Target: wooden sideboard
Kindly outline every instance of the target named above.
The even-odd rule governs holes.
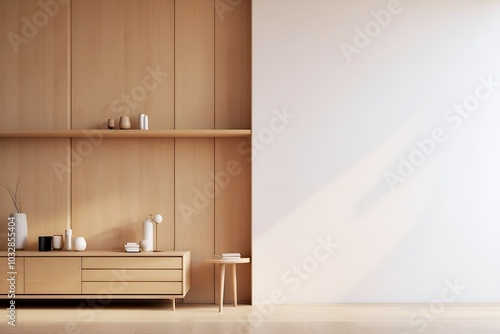
[[[168,251],[129,253],[122,251],[52,251],[48,252],[30,251],[16,251],[14,267],[9,267],[10,261],[6,251],[0,253],[0,279],[4,282],[11,277],[11,282],[15,282],[15,296],[12,295],[10,284],[0,286],[0,299],[71,299],[94,298],[131,299],[172,299],[172,306],[175,311],[175,299],[185,297],[191,287],[190,278],[190,251]]]

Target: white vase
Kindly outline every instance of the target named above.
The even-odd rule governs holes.
[[[66,229],[65,232],[65,242],[64,247],[65,245],[65,250],[70,251],[72,250],[72,229]]]
[[[15,249],[19,249],[22,250],[26,248],[27,248],[28,228],[27,221],[27,217],[25,213],[12,213],[11,216],[13,218],[15,225]]]
[[[76,237],[74,240],[73,249],[76,251],[84,251],[86,248],[87,244],[85,239],[83,238],[85,237]]]
[[[146,252],[150,252],[153,251],[153,224],[151,220],[150,219],[146,219],[143,224],[143,240],[141,241],[141,245],[142,251]]]
[[[152,245],[150,245],[150,242],[144,239],[140,241],[140,247],[142,251],[152,251]]]

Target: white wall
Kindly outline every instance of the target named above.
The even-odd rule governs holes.
[[[500,19],[500,1],[482,0],[403,0],[399,3],[383,0],[253,0],[253,302],[257,304],[270,300],[277,303],[419,302],[428,303],[437,297],[446,302],[500,302]],[[372,28],[369,42],[358,36],[356,53],[347,58],[341,50],[342,43],[354,45],[357,29]],[[390,17],[382,15],[385,27],[376,22],[370,11],[387,14],[387,7],[393,11]],[[339,246],[322,247],[329,240]],[[494,80],[494,85],[483,85],[483,80]],[[415,168],[400,160],[411,160]]]

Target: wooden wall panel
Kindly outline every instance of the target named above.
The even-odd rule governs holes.
[[[173,139],[112,139],[106,138],[99,142],[86,139],[73,139],[73,151],[80,155],[79,159],[73,157],[72,200],[72,227],[74,236],[80,235],[86,237],[88,249],[121,250],[126,242],[140,242],[142,238],[142,224],[148,213],[163,215],[163,221],[158,227],[158,250],[172,250],[174,246],[174,160]]]
[[[243,0],[234,2],[228,1],[228,6],[225,10],[221,9],[216,10],[215,27],[215,129],[229,128],[240,129],[251,129],[251,0]]]
[[[174,125],[174,0],[72,0],[72,48],[73,116],[72,123],[73,129],[92,128],[102,127],[107,118],[114,118],[118,121],[120,115],[128,115],[131,119],[133,128],[137,128],[137,115],[142,112],[149,115],[149,129],[172,129]]]
[[[215,199],[215,253],[219,254],[223,252],[239,252],[245,257],[251,257],[251,171],[250,156],[239,152],[238,148],[243,141],[248,141],[249,139],[215,139],[215,160],[216,182],[219,192]],[[251,301],[251,265],[243,264],[237,266],[238,280],[238,300],[247,303]],[[228,279],[225,290],[225,302],[232,302],[232,283]],[[216,296],[219,296],[218,287],[216,285]],[[220,279],[217,271],[216,282]],[[230,271],[225,275],[231,275]]]
[[[214,129],[214,6],[211,1],[201,0],[182,0],[175,3],[175,53],[176,57],[175,68],[175,129]]]
[[[188,302],[214,302],[214,265],[205,263],[205,259],[214,256],[214,220],[213,179],[209,176],[214,167],[214,139],[175,139],[175,218],[176,222],[175,235],[175,248],[179,250],[191,249],[191,290],[184,300]]]
[[[39,6],[39,0],[25,0],[21,1],[3,0],[0,3],[0,70],[0,130],[30,129],[68,129],[70,117],[69,101],[70,95],[69,78],[70,74],[69,43],[70,24],[69,19],[69,5],[58,5],[51,16]]]
[[[136,128],[138,113],[149,114],[150,129],[250,129],[251,122],[251,0],[224,1],[225,9],[208,0],[72,0],[70,5],[59,5],[58,11],[16,54],[7,37],[0,41],[0,69],[4,75],[0,81],[0,129],[89,129],[103,127],[105,119],[128,115]],[[147,213],[162,213],[165,221],[158,226],[158,249],[190,249],[192,253],[192,287],[185,302],[216,302],[219,272],[204,260],[216,253],[234,250],[250,257],[250,163],[236,150],[242,139],[115,139],[85,138],[80,139],[0,139],[0,154],[10,158],[0,161],[0,183],[3,178],[13,185],[20,177],[29,226],[29,249],[37,249],[37,235],[63,234],[66,227],[73,227],[74,236],[83,235],[87,240],[89,249],[121,249],[126,241],[141,241],[142,223]],[[41,8],[38,0],[0,0],[0,35],[22,31],[22,17],[32,18]],[[251,265],[240,265],[238,274],[240,303],[251,301]],[[222,188],[210,174],[226,171],[228,162],[234,160],[242,170]],[[11,211],[7,193],[0,191],[0,217],[6,217]],[[228,278],[226,297],[232,300],[231,285]],[[6,230],[0,232],[3,241]]]
[[[0,159],[1,184],[8,182],[11,187],[15,186],[18,180],[21,180],[19,187],[19,196],[21,200],[22,211],[27,214],[28,226],[28,249],[38,249],[38,236],[45,235],[63,234],[69,223],[70,209],[70,176],[69,161],[70,139],[0,139],[0,155],[4,158]],[[10,213],[15,211],[6,189],[0,188],[0,216],[5,223]],[[6,224],[2,224],[0,248],[6,249]]]

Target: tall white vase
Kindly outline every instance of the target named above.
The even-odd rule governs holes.
[[[27,247],[28,229],[27,221],[27,217],[25,213],[12,213],[10,216],[14,218],[15,228],[15,243],[16,241],[15,249],[19,249],[22,250],[26,248]]]
[[[150,252],[153,251],[153,223],[150,219],[146,219],[143,224],[143,239],[142,239],[140,244],[141,244],[142,251],[146,252]]]

